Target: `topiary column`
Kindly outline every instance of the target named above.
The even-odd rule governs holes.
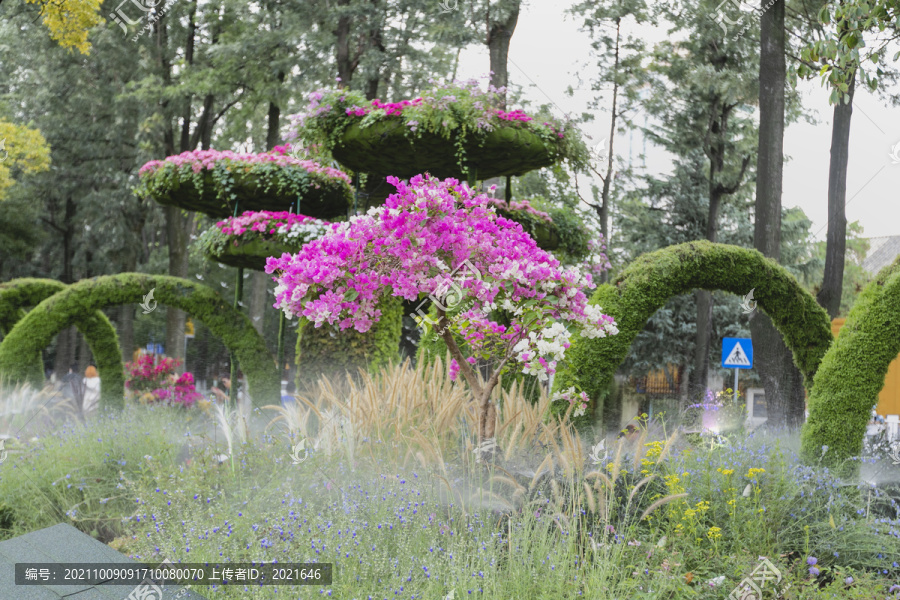
[[[804,461],[814,464],[820,461],[842,475],[851,476],[859,469],[859,462],[849,459],[859,456],[872,407],[876,405],[890,364],[900,353],[900,258],[879,273],[875,280],[866,286],[858,297],[838,335],[815,374],[809,400],[809,418],[802,431],[801,453]]]
[[[297,375],[296,380],[298,387],[312,383],[320,376],[343,379],[347,373],[354,374],[360,366],[374,371],[399,360],[399,341],[402,327],[403,305],[402,298],[390,297],[381,301],[379,305],[382,315],[367,333],[361,333],[352,328],[342,331],[326,323],[317,328],[305,318],[300,319],[296,352]]]

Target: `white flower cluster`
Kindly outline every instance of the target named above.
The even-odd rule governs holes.
[[[584,313],[587,319],[580,334],[586,338],[602,338],[608,335],[616,335],[619,330],[613,322],[600,321],[603,315],[601,307],[594,305],[586,305],[584,309]]]
[[[288,240],[293,241],[298,239],[309,240],[316,239],[326,234],[328,230],[324,222],[318,220],[313,221],[307,221],[300,223],[295,223],[292,225],[282,224],[277,229],[277,233]]]
[[[571,335],[567,328],[561,323],[557,322],[539,332],[530,332],[527,338],[522,339],[514,346],[513,350],[517,355],[517,359],[525,365],[523,372],[527,374],[536,376],[540,381],[546,381],[555,370],[557,362],[562,360]]]
[[[576,393],[574,386],[573,386],[561,392],[556,393],[551,399],[551,401],[555,401],[562,400],[577,405],[572,414],[573,419],[584,415],[586,411],[589,398],[585,392]]]

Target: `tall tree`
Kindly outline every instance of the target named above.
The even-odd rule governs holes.
[[[486,10],[487,35],[485,41],[489,50],[491,79],[490,84],[498,89],[506,89],[508,85],[508,62],[510,42],[518,21],[521,4],[520,0],[509,0],[493,5],[489,3]],[[501,100],[499,108],[506,109],[506,96],[505,92],[500,95]]]
[[[757,158],[757,181],[755,213],[754,246],[764,255],[778,261],[781,253],[782,186],[784,157],[783,146],[785,119],[786,59],[785,2],[775,2],[770,8],[765,0],[761,0],[762,12],[760,19],[759,106],[759,142]],[[804,419],[804,397],[801,376],[780,334],[766,315],[758,311],[751,317],[751,330],[757,351],[756,360],[767,400],[768,427],[799,427]]]
[[[590,84],[595,92],[611,88],[609,135],[594,149],[595,158],[599,161],[593,171],[601,179],[601,189],[594,191],[594,202],[588,204],[597,214],[604,243],[610,248],[610,232],[609,221],[615,158],[615,138],[619,124],[619,118],[629,109],[635,107],[637,90],[643,80],[641,62],[644,56],[645,49],[643,40],[623,32],[624,20],[628,18],[639,24],[653,23],[653,16],[649,14],[644,0],[631,0],[624,2],[583,2],[572,7],[569,12],[583,17],[583,27],[591,37],[591,45],[597,61],[598,75]],[[596,98],[590,104],[590,108],[598,108],[601,98]],[[604,271],[600,279],[602,283],[608,281],[608,271]]]

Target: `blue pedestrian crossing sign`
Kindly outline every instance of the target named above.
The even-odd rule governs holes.
[[[749,338],[729,338],[723,338],[722,355],[722,368],[728,368],[751,369],[753,365],[753,355],[752,340]]]

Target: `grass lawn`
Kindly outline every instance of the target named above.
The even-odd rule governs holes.
[[[243,417],[223,411],[128,404],[124,414],[95,417],[82,424],[60,409],[48,414],[33,407],[2,423],[10,433],[21,432],[6,443],[8,458],[0,466],[0,537],[5,539],[60,522],[69,522],[139,561],[211,563],[265,561],[334,563],[334,582],[327,586],[193,586],[209,598],[335,598],[350,599],[573,598],[725,598],[762,567],[771,573],[763,588],[763,598],[900,598],[900,521],[896,501],[865,484],[839,481],[823,469],[799,464],[796,438],[741,434],[715,441],[691,442],[655,423],[642,421],[638,439],[608,440],[605,449],[591,451],[599,436],[547,418],[547,399],[533,406],[512,391],[503,393],[498,426],[500,455],[488,466],[473,461],[475,409],[438,364],[427,369],[394,369],[342,389],[325,385],[290,409],[274,407]]]

